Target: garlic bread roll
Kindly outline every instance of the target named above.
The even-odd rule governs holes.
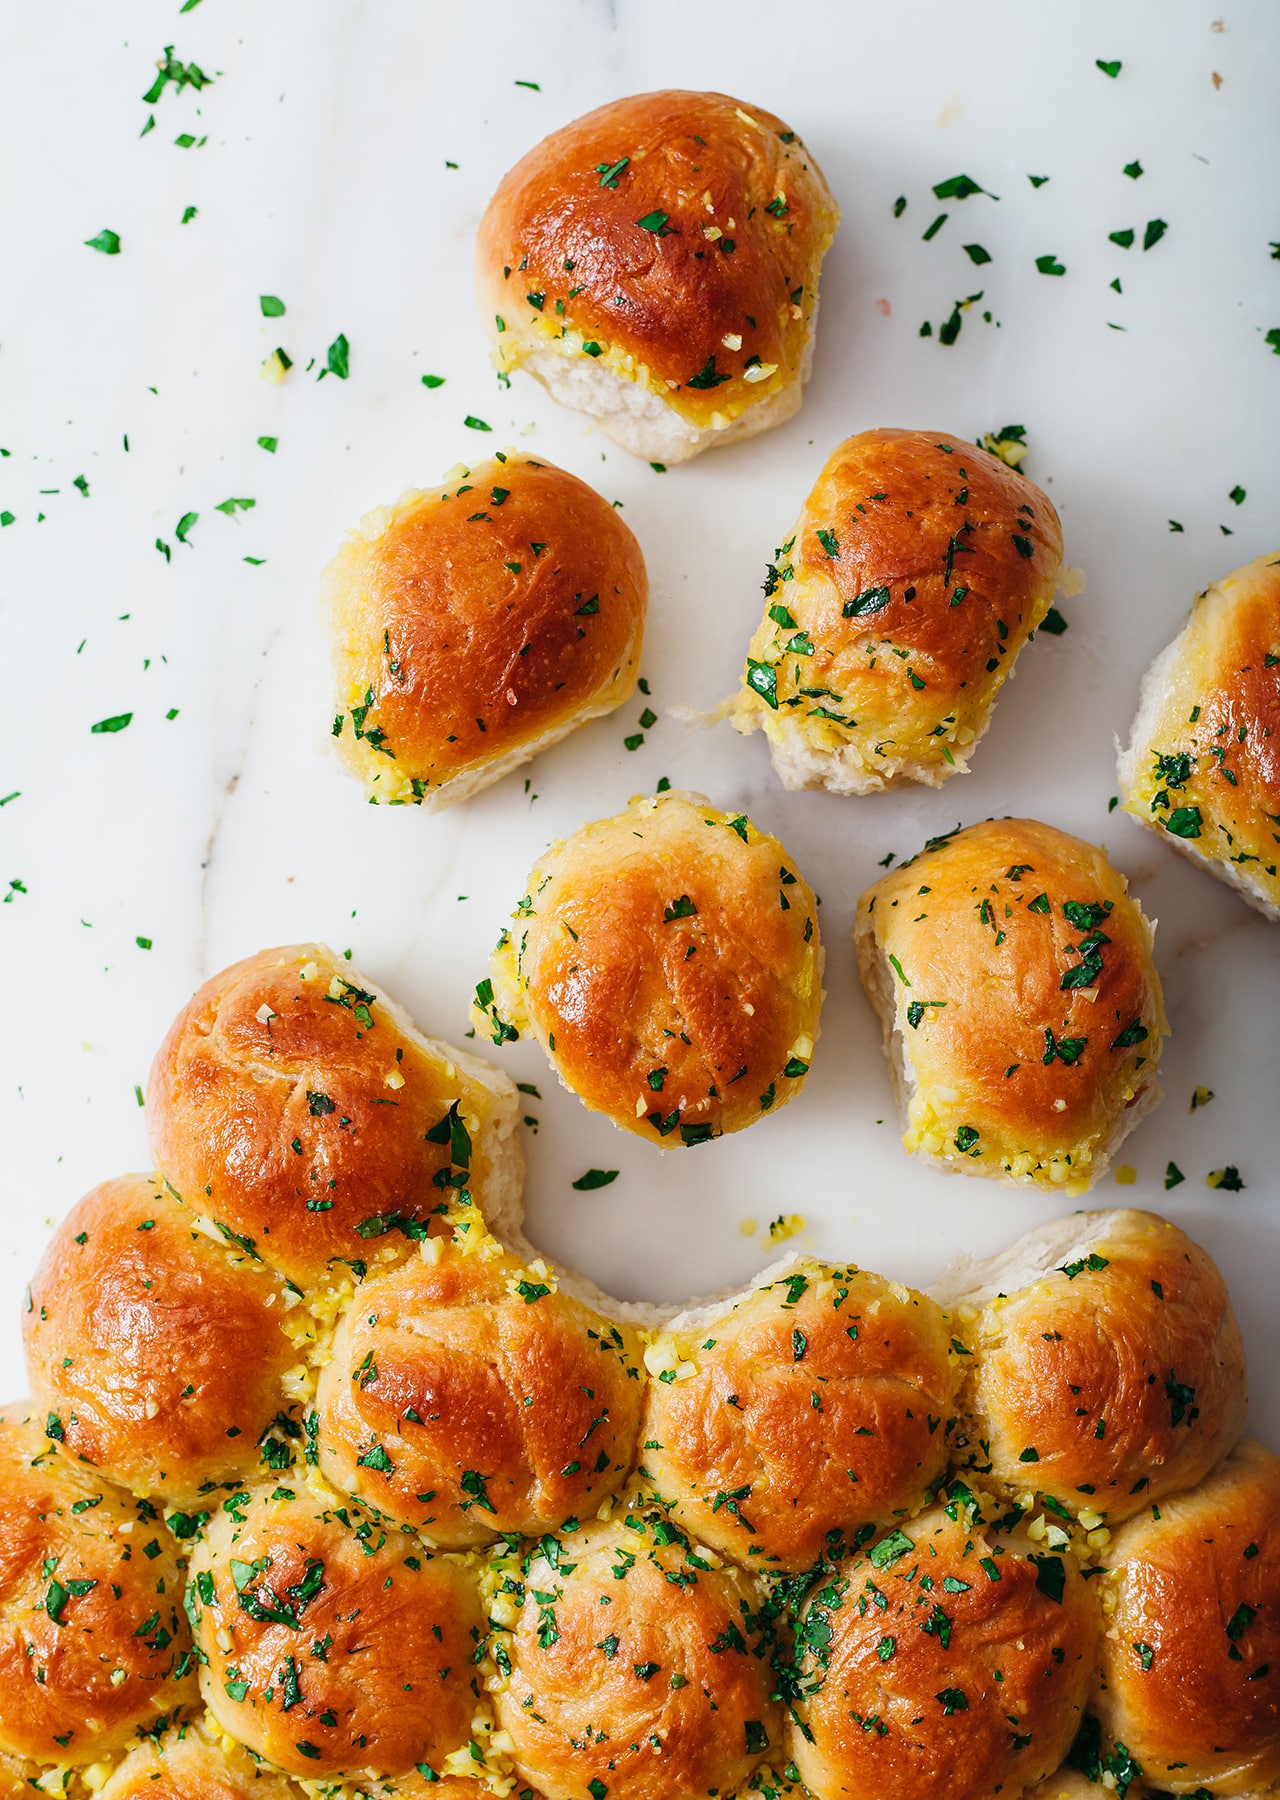
[[[1098,1712],[1102,1754],[1134,1768],[1151,1788],[1182,1795],[1208,1787],[1221,1796],[1271,1792],[1280,1775],[1280,1458],[1247,1438],[1213,1476],[1191,1491],[1162,1501],[1121,1527],[1108,1550],[1103,1600],[1110,1610],[1102,1647]]]
[[[461,1185],[495,1213],[510,1205],[522,1182],[523,1159],[515,1133],[518,1109],[515,1085],[490,1064],[418,1032],[409,1017],[334,952],[312,943],[262,951],[211,978],[178,1015],[152,1065],[146,1104],[156,1165],[183,1202],[296,1282],[313,1283],[355,1261],[368,1264],[403,1252],[407,1241],[446,1227],[450,1198]]]
[[[559,402],[595,417],[609,437],[640,457],[672,464],[779,423],[797,412],[812,353],[820,267],[840,218],[822,173],[794,132],[771,113],[721,94],[667,90],[612,101],[546,137],[503,178],[483,217],[477,241],[476,289],[499,370],[527,369]]]
[[[656,1505],[542,1540],[498,1585],[497,1617],[510,1618],[510,1628],[497,1634],[500,1667],[511,1671],[494,1697],[499,1724],[512,1737],[516,1769],[551,1800],[572,1800],[604,1790],[619,1800],[702,1800],[712,1790],[734,1794],[767,1749],[781,1743],[781,1721],[767,1659],[761,1655],[758,1597],[739,1571],[716,1567]],[[505,1598],[514,1588],[524,1596],[510,1606]]]
[[[588,1516],[624,1480],[633,1462],[644,1383],[637,1339],[563,1290],[545,1264],[530,1268],[514,1256],[467,1253],[443,1247],[436,1261],[415,1261],[365,1285],[338,1327],[331,1359],[321,1375],[318,1400],[321,1467],[334,1484],[419,1529],[434,1544],[461,1547],[487,1542],[504,1532],[536,1537],[572,1515]]]
[[[297,1319],[295,1339],[286,1328],[288,1310],[297,1296],[241,1244],[198,1227],[194,1212],[175,1203],[157,1178],[138,1175],[108,1181],[85,1197],[62,1222],[31,1283],[31,1307],[22,1320],[27,1361],[36,1411],[60,1416],[67,1452],[123,1485],[171,1506],[195,1508],[206,1485],[245,1479],[265,1463],[285,1467],[303,1430],[285,1392],[284,1376],[299,1364],[308,1334],[304,1315]]]
[[[650,1368],[665,1354],[665,1364],[649,1387],[642,1437],[642,1464],[687,1530],[738,1562],[765,1572],[808,1568],[824,1554],[834,1557],[859,1529],[917,1508],[945,1468],[957,1376],[943,1313],[929,1298],[856,1268],[810,1262],[746,1294],[719,1316],[699,1314],[698,1330],[664,1334],[648,1354]]]
[[[496,1043],[526,1032],[542,1045],[561,1080],[592,1110],[661,1148],[697,1144],[750,1125],[797,1094],[808,1071],[819,1024],[822,967],[815,898],[778,840],[760,831],[744,815],[721,812],[700,796],[670,792],[633,800],[623,814],[586,825],[543,855],[491,961],[492,978],[477,989],[478,1019]]]
[[[331,561],[324,579],[336,689],[335,739],[342,758],[375,800],[434,809],[468,798],[588,721],[620,705],[636,685],[649,590],[641,547],[615,508],[574,475],[520,452],[508,451],[469,468],[458,466],[438,489],[411,492],[363,519]]]
[[[1167,1027],[1149,925],[1123,879],[1097,848],[1037,821],[1009,819],[982,823],[929,841],[923,851],[867,889],[859,900],[855,939],[862,982],[880,1019],[907,1148],[947,1169],[1066,1194],[1082,1194],[1105,1172],[1118,1145],[1161,1096],[1156,1074]]]
[[[1144,679],[1129,744],[1119,759],[1119,780],[1124,809],[1228,885],[1270,919],[1280,919],[1280,609],[1280,551],[1259,558],[1215,582],[1197,597],[1182,631],[1155,660]]]
[[[383,1777],[402,1775],[425,1763],[437,1771],[446,1756],[465,1743],[476,1698],[473,1656],[482,1631],[479,1599],[470,1574],[456,1561],[432,1557],[419,1542],[351,1499],[327,1505],[312,1492],[267,1487],[231,1496],[195,1547],[187,1603],[200,1656],[200,1691],[215,1722],[232,1737],[289,1774],[316,1779],[337,1775]]]
[[[183,1722],[158,1737],[147,1737],[120,1762],[99,1792],[100,1800],[299,1800],[299,1790],[285,1778],[257,1765],[248,1751],[214,1730],[207,1714],[194,1724]]]
[[[750,645],[734,722],[741,731],[765,730],[775,769],[786,788],[862,794],[913,781],[935,786],[962,771],[988,725],[996,698],[1025,642],[1050,608],[1062,560],[1062,538],[1056,511],[1042,490],[987,451],[944,433],[877,429],[849,438],[830,455],[790,534],[767,571],[765,615]]]
[[[175,1540],[153,1508],[122,1492],[58,1448],[65,1428],[60,1417],[34,1418],[27,1402],[0,1410],[0,1755],[79,1767],[121,1750],[138,1733],[193,1705],[197,1697],[194,1664],[182,1600],[183,1579]]]
[[[796,1629],[800,1659],[790,1749],[802,1779],[816,1800],[875,1795],[878,1800],[912,1800],[943,1793],[951,1800],[986,1800],[1020,1792],[1061,1763],[1080,1723],[1094,1666],[1099,1627],[1098,1606],[1072,1557],[1040,1553],[1022,1531],[1000,1532],[975,1520],[962,1500],[954,1500],[900,1526],[815,1585]]]
[[[1176,1225],[1150,1212],[1123,1210],[1076,1214],[1036,1229],[988,1264],[962,1269],[954,1279],[961,1292],[939,1294],[971,1358],[963,1359],[962,1422],[969,1441],[968,1461],[984,1484],[1014,1498],[1033,1491],[1091,1526],[1116,1523],[1204,1479],[1233,1448],[1244,1428],[1248,1404],[1244,1345],[1225,1284],[1213,1260]]]

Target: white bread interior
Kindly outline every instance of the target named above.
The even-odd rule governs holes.
[[[519,367],[537,379],[560,405],[593,416],[607,436],[639,458],[672,466],[689,460],[708,449],[759,434],[791,418],[799,410],[812,361],[818,306],[814,304],[799,375],[719,429],[695,426],[684,419],[660,394],[577,352],[576,344],[557,349],[541,341],[520,360]]]

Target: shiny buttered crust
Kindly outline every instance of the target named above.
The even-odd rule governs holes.
[[[394,505],[371,513],[351,532],[323,577],[336,687],[333,729],[340,754],[375,800],[435,807],[467,798],[587,721],[617,707],[635,687],[649,590],[641,548],[615,508],[582,481],[555,466],[511,450],[468,469],[458,466],[438,489],[408,493]]]
[[[1049,610],[1062,560],[1062,537],[1055,509],[1040,488],[983,449],[944,434],[878,428],[849,438],[832,453],[766,576],[766,611],[750,647],[734,721],[742,730],[765,730],[776,770],[786,786],[865,794],[910,781],[936,786],[968,766],[968,759],[989,723],[994,702],[1024,643]]]
[[[944,1793],[948,1800],[987,1800],[998,1794],[1015,1795],[1061,1763],[1079,1725],[1094,1666],[1099,1626],[1097,1603],[1072,1557],[1041,1552],[1020,1529],[1004,1534],[977,1522],[963,1501],[907,1521],[817,1584],[801,1616],[798,1632],[800,1692],[788,1746],[805,1784],[816,1800],[875,1795],[876,1800],[914,1800]]]
[[[30,1285],[31,1305],[22,1322],[35,1413],[60,1417],[66,1452],[137,1492],[170,1506],[195,1507],[204,1485],[243,1479],[261,1465],[262,1443],[287,1403],[283,1378],[299,1365],[307,1328],[301,1320],[289,1331],[290,1294],[266,1265],[174,1201],[157,1178],[135,1174],[107,1182],[86,1196],[61,1223]]]
[[[544,854],[491,962],[492,980],[478,991],[483,1025],[496,1043],[523,1033],[537,1038],[563,1082],[591,1109],[660,1147],[695,1143],[743,1128],[794,1097],[807,1074],[819,1025],[822,968],[815,898],[778,840],[696,796],[672,793],[633,800],[623,814],[585,826]]]
[[[1151,1788],[1185,1795],[1208,1785],[1218,1795],[1253,1794],[1280,1780],[1280,1457],[1247,1439],[1213,1477],[1192,1492],[1164,1501],[1117,1531],[1107,1554],[1103,1596],[1108,1612],[1096,1709],[1101,1721],[1104,1754],[1123,1745]]]
[[[1083,1193],[1105,1172],[1118,1145],[1160,1095],[1156,1072],[1167,1025],[1152,953],[1152,931],[1122,877],[1096,847],[1033,820],[993,820],[929,841],[924,851],[865,891],[859,902],[855,935],[861,979],[884,1028],[886,1053],[904,1127],[904,1146],[948,1169],[1069,1194]]]
[[[1002,1287],[978,1309],[961,1299],[952,1322],[969,1351],[961,1408],[970,1462],[982,1481],[1008,1496],[1046,1495],[1089,1528],[1115,1523],[1200,1482],[1232,1449],[1244,1428],[1248,1402],[1244,1345],[1223,1278],[1208,1254],[1174,1224],[1151,1213],[1129,1210],[1078,1215],[1031,1233],[996,1262],[992,1271]]]
[[[588,1524],[562,1541],[550,1540],[527,1561],[494,1568],[495,1619],[509,1623],[497,1633],[507,1674],[495,1697],[498,1720],[513,1741],[516,1768],[552,1800],[575,1800],[604,1791],[634,1800],[702,1800],[710,1791],[733,1794],[765,1752],[780,1742],[782,1728],[768,1661],[759,1642],[758,1597],[736,1570],[715,1568],[656,1505],[607,1524]]]
[[[352,1499],[327,1505],[313,1493],[266,1487],[234,1496],[216,1516],[193,1552],[187,1606],[194,1625],[202,1695],[215,1721],[235,1739],[290,1774],[315,1778],[343,1774],[394,1777],[425,1763],[434,1768],[465,1742],[476,1699],[473,1657],[482,1631],[479,1599],[470,1574],[454,1560],[434,1558],[413,1538]]]
[[[538,1537],[572,1515],[590,1516],[621,1484],[631,1467],[642,1401],[641,1347],[636,1337],[560,1289],[546,1264],[526,1265],[489,1242],[487,1255],[445,1249],[431,1262],[417,1261],[361,1288],[360,1301],[344,1315],[318,1389],[321,1468],[333,1483],[419,1529],[432,1543],[456,1548],[489,1542],[504,1532]]]
[[[299,1791],[292,1783],[257,1764],[247,1750],[210,1729],[207,1717],[196,1723],[184,1723],[158,1737],[145,1740],[128,1754],[99,1792],[99,1800],[299,1800]]]
[[[665,91],[613,101],[545,138],[505,176],[484,215],[477,240],[476,290],[499,370],[527,369],[565,404],[594,415],[611,437],[641,457],[678,463],[713,445],[763,430],[798,411],[812,345],[821,263],[840,218],[822,173],[794,132],[763,109],[714,93]]]
[[[477,991],[482,1023],[496,1044],[524,1033],[539,1041],[561,1081],[589,1108],[662,1148],[703,1142],[749,1125],[796,1095],[808,1074],[823,996],[823,964],[814,896],[779,842],[740,814],[721,812],[697,794],[656,794],[555,843],[533,869],[526,892],[490,961],[491,979]]]
[[[1280,919],[1280,594],[1280,554],[1262,557],[1226,576],[1199,595],[1181,632],[1155,661],[1144,680],[1129,746],[1120,756],[1119,779],[1124,809],[1232,886],[1269,918]]]
[[[957,1374],[944,1314],[928,1297],[855,1268],[814,1262],[749,1293],[692,1332],[662,1333],[648,1351],[649,1368],[659,1377],[650,1384],[642,1436],[644,1468],[688,1531],[745,1566],[764,1570],[801,1570],[838,1553],[859,1527],[918,1508],[945,1469]]]
[[[155,1511],[73,1461],[58,1445],[65,1427],[60,1417],[35,1418],[24,1402],[0,1411],[0,1754],[47,1764],[81,1765],[123,1748],[134,1734],[194,1704],[196,1690],[176,1543]]]
[[[368,1264],[405,1250],[408,1237],[447,1226],[443,1216],[464,1172],[469,1193],[498,1211],[519,1186],[524,1167],[515,1131],[519,1099],[513,1084],[489,1064],[419,1033],[405,1014],[323,945],[300,945],[264,951],[213,976],[178,1015],[152,1065],[146,1106],[156,1164],[177,1198],[297,1283],[344,1275],[353,1259]]]

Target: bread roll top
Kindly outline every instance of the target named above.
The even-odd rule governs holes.
[[[493,1035],[526,1028],[542,1043],[561,1078],[591,1109],[604,1112],[621,1128],[662,1146],[697,1144],[751,1123],[798,1092],[811,1062],[821,1000],[821,960],[814,895],[778,840],[696,796],[670,793],[634,800],[623,814],[589,824],[548,851],[535,867],[508,936],[493,959]]]
[[[635,687],[649,586],[640,546],[616,509],[580,479],[544,461],[510,450],[468,468],[459,466],[439,488],[406,494],[394,506],[369,514],[349,536],[325,574],[338,696],[333,731],[344,759],[380,800],[429,804],[453,782],[472,791],[485,771],[523,758],[577,723],[616,706]]]
[[[1070,1193],[1083,1191],[1106,1163],[1110,1139],[1126,1111],[1150,1096],[1167,1027],[1149,925],[1120,875],[1096,847],[1034,820],[995,820],[949,833],[866,890],[859,901],[856,934],[863,977],[885,1025],[888,1050],[906,1076],[908,1121],[904,1142],[965,1173],[991,1173]]]
[[[24,1402],[0,1411],[0,1754],[41,1763],[80,1766],[122,1749],[135,1733],[195,1704],[196,1683],[187,1622],[182,1611],[183,1577],[176,1543],[154,1507],[125,1494],[63,1452],[64,1421],[58,1416],[36,1417]]]
[[[794,132],[771,113],[721,94],[669,90],[612,101],[546,137],[503,178],[483,218],[477,244],[477,287],[502,368],[513,368],[541,349],[588,357],[656,394],[691,425],[705,428],[732,421],[799,379],[816,303],[818,269],[840,217],[822,173]]]
[[[1103,1642],[1098,1710],[1102,1728],[1102,1753],[1112,1756],[1121,1743],[1150,1786],[1183,1795],[1208,1785],[1228,1796],[1262,1790],[1280,1778],[1280,1457],[1246,1439],[1214,1475],[1192,1491],[1160,1501],[1119,1529],[1108,1551],[1104,1593],[1111,1617]]]
[[[302,1429],[285,1388],[285,1374],[298,1365],[311,1332],[305,1312],[290,1317],[296,1297],[263,1262],[175,1201],[158,1178],[133,1174],[104,1183],[84,1198],[62,1221],[31,1283],[31,1307],[22,1320],[27,1362],[37,1412],[59,1415],[67,1453],[165,1505],[196,1508],[205,1485],[247,1477],[268,1458],[285,1452]]]

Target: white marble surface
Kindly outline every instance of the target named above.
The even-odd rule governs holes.
[[[0,770],[0,938],[7,975],[1,1050],[0,1391],[21,1385],[18,1321],[23,1286],[53,1223],[87,1187],[147,1156],[135,1089],[170,1016],[207,972],[264,944],[318,936],[345,950],[440,1036],[459,1038],[487,951],[545,842],[669,775],[776,830],[822,895],[829,987],[823,1037],[803,1099],[740,1137],[667,1158],[584,1112],[524,1044],[503,1054],[513,1075],[541,1083],[527,1192],[532,1236],[623,1293],[674,1296],[748,1275],[768,1253],[738,1222],[803,1211],[807,1245],[921,1282],[959,1248],[986,1251],[1054,1212],[1052,1203],[910,1165],[898,1146],[873,1020],[856,984],[848,935],[855,897],[887,852],[911,853],[927,834],[996,812],[1032,813],[1105,844],[1154,914],[1174,1036],[1165,1061],[1167,1101],[1126,1146],[1138,1181],[1095,1196],[1164,1208],[1206,1241],[1232,1281],[1253,1356],[1256,1425],[1280,1441],[1273,1288],[1280,1244],[1280,932],[1107,806],[1139,676],[1202,584],[1277,543],[1280,365],[1263,338],[1280,320],[1274,76],[1280,21],[1273,0],[925,3],[585,0],[456,5],[400,0],[135,0],[121,9],[83,0],[9,1],[0,56],[0,445],[0,597],[5,685]],[[535,446],[620,500],[649,557],[654,597],[645,666],[656,706],[709,705],[731,689],[758,607],[762,570],[830,446],[852,430],[887,422],[968,434],[1022,421],[1088,591],[1063,605],[1071,629],[1026,650],[972,774],[943,789],[857,801],[783,793],[762,744],[661,719],[635,755],[622,748],[644,701],[572,738],[520,777],[441,817],[372,808],[331,759],[316,577],[349,520],[470,455],[508,441]],[[670,84],[722,87],[773,108],[800,129],[826,168],[846,215],[827,268],[814,382],[802,416],[770,436],[663,476],[630,459],[522,379],[499,390],[470,300],[470,241],[487,193],[516,156],[549,129],[617,94]],[[212,86],[140,101],[166,43],[216,76]],[[1000,197],[936,205],[929,186],[963,170]],[[1150,252],[1110,245],[1107,232],[1161,217],[1169,232]],[[982,288],[953,348],[917,335]],[[351,343],[347,382],[305,371],[341,331]],[[279,342],[296,362],[282,387],[262,382],[258,363]],[[578,1195],[569,1182],[590,1164],[622,1170],[608,1190]],[[1248,1184],[1238,1195],[1208,1189],[1205,1172],[1233,1162]],[[122,236],[115,258],[82,247],[103,226]],[[127,730],[93,735],[94,722],[129,711]],[[214,510],[231,495],[257,502],[235,519]],[[284,318],[261,318],[261,293],[285,299]],[[1043,252],[1067,265],[1061,279],[1036,272]],[[993,257],[979,270],[961,250],[973,240]],[[1170,1158],[1187,1180],[1165,1196]]]

